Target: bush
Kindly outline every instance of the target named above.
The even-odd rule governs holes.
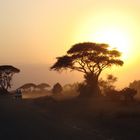
[[[63,90],[62,86],[58,83],[57,83],[53,86],[52,93],[54,94],[61,93]]]

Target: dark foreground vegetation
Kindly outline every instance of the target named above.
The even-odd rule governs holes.
[[[60,97],[56,96],[44,97],[33,99],[22,99],[16,100],[11,96],[5,96],[1,95],[0,102],[0,113],[1,111],[0,120],[0,131],[1,129],[0,135],[2,139],[7,140],[11,139],[12,140],[29,140],[27,139],[34,140],[69,140],[132,140],[132,139],[136,140],[140,140],[139,130],[140,132],[140,102],[138,101],[129,102],[119,101],[113,101],[103,97],[91,99],[84,99],[80,98],[66,99],[65,100]]]

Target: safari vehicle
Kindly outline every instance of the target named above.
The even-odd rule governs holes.
[[[18,99],[22,99],[22,93],[20,89],[17,89],[15,93],[15,98]]]

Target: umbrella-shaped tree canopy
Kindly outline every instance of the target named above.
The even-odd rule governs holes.
[[[10,65],[1,65],[0,68],[0,89],[3,91],[7,91],[9,87],[10,89],[11,87],[11,82],[12,78],[15,73],[19,73],[21,71],[19,69],[14,67]]]
[[[18,89],[23,89],[24,90],[32,88],[36,88],[36,84],[32,83],[27,83],[23,85]]]
[[[0,68],[0,74],[2,72],[6,72],[7,74],[12,73],[19,73],[21,71],[19,69],[14,67],[10,65],[1,65]]]
[[[80,90],[81,95],[88,97],[94,96],[98,96],[100,95],[100,91],[98,81],[100,75],[103,70],[104,72],[104,69],[109,68],[114,65],[121,66],[123,65],[123,61],[121,60],[120,59],[121,53],[118,51],[114,49],[110,50],[109,47],[111,47],[107,44],[101,43],[87,42],[83,42],[85,43],[79,43],[72,46],[67,52],[64,56],[58,57],[57,56],[57,60],[51,68],[52,69],[58,71],[60,71],[68,69],[78,71],[84,73],[85,83],[84,89]]]
[[[36,86],[40,89],[44,89],[50,87],[50,85],[46,83],[42,83]]]

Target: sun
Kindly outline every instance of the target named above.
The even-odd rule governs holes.
[[[77,41],[92,42],[101,43],[105,43],[109,45],[111,47],[108,49],[115,49],[121,52],[122,56],[121,54],[121,59],[126,60],[131,56],[131,50],[132,42],[131,42],[132,40],[130,36],[130,33],[126,30],[125,29],[120,27],[121,26],[102,26],[100,29],[97,25],[97,28],[84,33],[84,32],[80,34],[76,40]]]
[[[131,46],[130,38],[127,33],[127,32],[124,31],[119,29],[120,28],[107,28],[99,30],[94,34],[92,34],[88,36],[88,37],[90,41],[92,40],[96,42],[102,43],[106,43],[109,44],[110,48],[108,49],[116,49],[122,53],[122,59],[127,59],[129,55],[130,51],[130,44]]]

